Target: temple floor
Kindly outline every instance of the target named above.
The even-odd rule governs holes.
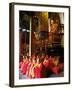
[[[64,72],[59,73],[61,74],[52,74],[47,78],[56,77],[63,77],[64,76]],[[30,79],[28,76],[24,75],[19,71],[19,79]]]

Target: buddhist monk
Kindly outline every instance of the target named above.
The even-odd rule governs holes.
[[[33,56],[32,59],[32,61],[29,72],[29,77],[31,78],[35,78],[34,69],[36,62],[35,58],[37,57]]]
[[[23,60],[23,65],[22,63],[21,70],[22,74],[24,74],[25,76],[27,69],[27,67],[29,62],[28,61],[28,57],[26,56]]]

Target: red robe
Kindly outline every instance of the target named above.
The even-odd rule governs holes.
[[[60,63],[62,64],[59,64],[60,71],[63,71],[64,69],[64,63]]]
[[[61,71],[60,70],[59,66],[56,66],[52,68],[52,72],[56,74],[57,74]]]
[[[35,78],[44,78],[44,74],[45,68],[43,64],[41,62],[40,64],[36,64],[36,66],[34,70]]]
[[[49,67],[49,61],[48,60],[44,60],[43,65],[44,63],[45,68],[48,69]]]
[[[34,71],[35,77],[36,78],[40,78],[40,64],[36,64],[35,67]]]
[[[53,66],[51,70],[52,70],[53,73],[58,74],[64,69],[64,64],[63,63],[61,64],[56,65],[58,66]]]
[[[49,69],[51,71],[54,65],[53,62],[53,60],[49,60],[48,70]]]
[[[44,67],[43,63],[41,63],[40,70],[40,78],[45,78],[45,65]]]
[[[29,77],[30,68],[32,63],[30,61],[27,68],[27,70],[26,74],[29,78],[30,76]]]
[[[56,67],[53,60],[49,60],[49,67],[50,71],[56,74],[58,74],[60,71],[60,69],[58,65]]]
[[[29,69],[29,77],[31,78],[35,78],[34,69],[35,64],[33,63],[32,63]]]
[[[20,62],[19,63],[19,67],[20,69],[23,63],[23,61],[22,61]]]
[[[22,74],[26,74],[28,63],[28,61],[25,61],[22,65],[21,70]]]

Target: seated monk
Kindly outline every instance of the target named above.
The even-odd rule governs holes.
[[[36,63],[34,69],[35,78],[40,78],[40,67],[41,65],[39,56],[37,56],[36,61]]]
[[[23,61],[22,59],[19,63],[19,69],[20,69],[23,63]]]
[[[35,58],[37,57],[33,56],[32,58],[32,62],[29,70],[29,77],[31,78],[35,78],[34,69],[36,62]]]
[[[53,61],[54,58],[50,56],[48,60],[49,62],[48,69],[51,71],[53,67],[54,66]]]
[[[29,62],[28,61],[28,57],[26,57],[25,59],[24,57],[23,63],[21,67],[21,70],[22,74],[26,74],[27,68]]]
[[[46,55],[45,60],[44,58],[43,64],[45,67],[45,77],[48,77],[49,68],[49,64],[48,55]]]
[[[48,56],[47,54],[43,62],[43,63],[46,68],[48,68],[49,63]]]
[[[20,59],[19,65],[19,69],[21,69],[21,67],[24,61],[25,61],[24,56]]]
[[[40,78],[45,78],[45,75],[46,69],[43,63],[43,61],[45,60],[41,59],[40,71]]]
[[[52,68],[52,72],[56,74],[58,74],[60,72],[60,68],[57,66],[56,66]]]
[[[57,33],[58,25],[58,24],[53,21],[55,20],[51,20],[51,26],[50,24],[51,28],[51,32],[55,33],[56,31]]]
[[[56,74],[60,73],[59,62],[59,57],[55,57],[53,61],[54,65],[53,69],[52,67],[52,72]]]
[[[61,63],[58,65],[60,69],[60,72],[63,72],[64,70],[64,63]]]
[[[19,65],[21,65],[20,68],[21,73],[22,71],[23,67],[25,63],[25,59],[26,60],[24,56],[23,57],[23,62]]]
[[[35,78],[44,78],[45,76],[44,75],[45,69],[42,61],[41,61],[39,56],[37,56],[36,61],[36,63],[34,67],[34,72]]]
[[[30,77],[29,74],[30,69],[32,62],[31,63],[31,58],[29,58],[29,63],[27,69],[26,75],[29,77]]]

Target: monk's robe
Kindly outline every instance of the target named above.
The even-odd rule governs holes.
[[[48,60],[44,60],[43,65],[44,63],[44,65],[48,70],[49,61]]]
[[[31,78],[35,78],[34,70],[35,64],[36,63],[32,63],[29,70],[29,77]]]
[[[41,68],[41,64],[37,64],[37,62],[34,69],[34,72],[35,78],[40,78],[41,77],[40,74]]]
[[[20,70],[22,73],[23,69],[24,66],[25,62],[25,61],[23,61],[23,64],[22,62]]]
[[[61,73],[64,69],[64,63],[60,63],[59,66]]]
[[[22,69],[21,67],[22,74],[26,74],[28,63],[29,63],[28,60],[26,61],[22,64]]]
[[[59,72],[59,68],[56,62],[57,61],[52,60],[49,62],[49,66],[52,73],[58,74]]]
[[[30,76],[29,77],[30,68],[32,63],[30,61],[27,68],[27,70],[26,74],[29,78]]]
[[[19,63],[19,67],[20,69],[23,63],[23,61],[20,61]]]
[[[60,73],[60,69],[59,65],[60,67],[59,63],[59,59],[57,59],[53,61],[54,65],[53,69],[52,67],[52,72],[56,74]]]
[[[31,78],[44,78],[44,73],[45,69],[43,64],[42,63],[38,64],[37,63],[33,65],[31,69]]]
[[[50,70],[49,65],[49,60],[44,60],[43,64],[45,67],[45,77],[48,77],[49,71]]]
[[[51,71],[53,67],[54,66],[53,61],[51,58],[49,61],[48,69]]]
[[[59,66],[55,66],[52,68],[52,72],[56,74],[59,74],[60,73],[60,69]]]
[[[45,78],[45,67],[41,61],[40,70],[40,78]]]

